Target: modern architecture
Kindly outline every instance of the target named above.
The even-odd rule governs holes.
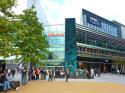
[[[75,18],[67,18],[65,21],[65,67],[70,70],[70,72],[74,73],[77,69],[78,68],[82,68],[90,70],[92,68],[98,68],[102,71],[100,72],[111,72],[113,67],[114,68],[121,69],[121,67],[117,65],[117,66],[115,65],[116,61],[125,60],[125,40],[123,37],[122,27],[119,25],[113,22],[99,16],[95,14],[84,9],[82,9],[82,24],[78,24],[75,22]]]

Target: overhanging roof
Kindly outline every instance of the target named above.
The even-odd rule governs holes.
[[[125,47],[125,39],[123,39],[119,37],[114,36],[109,34],[107,34],[103,32],[97,31],[93,29],[87,27],[79,24],[76,24],[76,34],[79,33],[86,35],[88,37],[98,40],[102,41],[106,41],[112,43],[112,44],[120,46]]]

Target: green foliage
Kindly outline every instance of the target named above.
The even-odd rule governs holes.
[[[43,33],[44,29],[43,30],[43,25],[40,23],[39,22],[33,7],[30,9],[25,10],[24,9],[23,14],[19,15],[15,15],[12,17],[8,17],[8,13],[10,16],[12,13],[10,11],[13,5],[15,5],[15,0],[0,0],[0,12],[4,13],[4,15],[0,17],[0,56],[3,57],[7,57],[15,55],[18,59],[16,60],[21,60],[28,63],[28,62],[39,63],[41,64],[41,60],[47,59],[46,58],[48,54],[48,50],[47,49],[49,46]]]
[[[0,17],[0,56],[5,57],[9,57],[13,51],[12,52],[13,48],[12,44],[13,46],[13,25],[11,21],[10,23],[10,19],[6,16],[10,16],[13,15],[11,11],[11,8],[15,5],[15,1],[17,0],[0,0],[0,14],[4,14],[1,16]]]
[[[13,41],[12,28],[13,30],[11,22],[6,18],[4,17],[0,17],[0,52],[1,50],[0,54],[1,56],[6,57],[10,56],[10,54],[12,51],[12,39]]]
[[[11,11],[10,13],[12,7],[15,5],[16,1],[17,0],[0,0],[0,12],[4,13],[6,15],[10,16],[11,15]]]
[[[15,55],[21,55],[21,60],[25,62],[40,62],[40,60],[42,60],[46,59],[47,56],[46,56],[48,53],[47,48],[49,47],[45,38],[43,34],[42,34],[44,30],[43,27],[43,25],[39,23],[38,19],[36,15],[36,13],[33,8],[29,9],[28,9],[22,12],[24,13],[20,15],[19,14],[18,19],[20,19],[20,21],[18,21],[15,23],[18,30],[15,34],[16,35],[15,40],[15,44],[16,50]]]

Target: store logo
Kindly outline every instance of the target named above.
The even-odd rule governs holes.
[[[50,37],[64,37],[64,33],[60,32],[56,33],[58,32],[49,32],[48,35]]]
[[[101,23],[100,19],[97,18],[99,17],[93,16],[88,15],[87,18],[87,22],[91,24],[95,25],[99,27],[101,27]]]
[[[94,17],[91,17],[89,18],[90,22],[91,23],[95,25],[100,26],[100,23],[98,19]]]
[[[90,21],[93,22],[98,22],[98,19],[94,18],[95,17],[90,17]]]

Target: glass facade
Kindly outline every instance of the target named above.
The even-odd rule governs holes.
[[[48,50],[53,53],[52,59],[64,60],[64,52],[65,48],[64,50],[65,46],[65,25],[63,24],[60,24],[56,25],[50,25],[44,26],[45,34],[48,38],[48,42],[50,46],[50,48]]]
[[[40,2],[40,0],[27,0],[27,8],[31,8],[33,4],[35,7],[35,9],[37,13],[37,15],[39,22],[43,23],[43,25],[48,25],[49,23],[46,17],[46,15],[44,11]]]
[[[64,52],[65,44],[65,37],[64,39],[65,35],[65,25],[63,24],[53,25],[49,25],[49,23],[47,19],[46,15],[42,7],[42,3],[41,5],[40,0],[27,0],[27,8],[31,8],[33,4],[35,7],[35,9],[37,13],[37,15],[39,22],[43,24],[44,28],[44,32],[43,34],[45,35],[48,42],[50,46],[50,48],[48,48],[48,49],[50,53],[48,56],[48,60],[43,60],[43,62],[46,66],[47,67],[54,67],[58,65],[59,67],[59,64],[62,68],[64,65],[64,56],[65,50]]]

